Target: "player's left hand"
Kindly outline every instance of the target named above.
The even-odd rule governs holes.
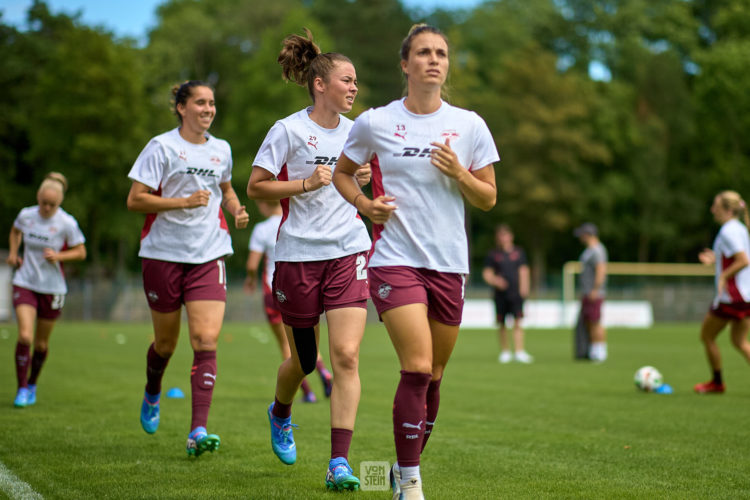
[[[370,182],[371,178],[371,167],[369,162],[357,169],[355,173],[356,179],[360,187],[365,185]]]
[[[450,146],[450,139],[446,138],[445,144],[438,142],[431,142],[431,145],[435,147],[435,149],[431,150],[431,161],[432,165],[439,169],[442,173],[449,177],[456,179],[462,173],[467,171],[459,162],[457,156]]]
[[[249,216],[244,205],[242,205],[235,211],[234,215],[235,227],[239,229],[245,228],[249,222]]]
[[[43,253],[44,257],[47,262],[54,263],[58,262],[59,258],[59,256],[57,252],[50,248],[45,248]]]

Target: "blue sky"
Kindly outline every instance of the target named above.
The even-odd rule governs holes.
[[[155,9],[165,0],[45,0],[51,11],[56,13],[61,11],[72,14],[82,10],[82,19],[84,23],[91,25],[102,25],[111,30],[118,36],[128,36],[142,40],[145,36],[147,30],[155,24]],[[22,26],[26,17],[26,13],[33,0],[0,0],[0,9],[4,23]],[[479,4],[482,0],[401,0],[408,7],[414,8],[418,7],[427,10],[439,7],[446,8],[469,8]]]

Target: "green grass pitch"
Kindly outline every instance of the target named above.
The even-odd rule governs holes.
[[[610,330],[609,337],[610,360],[601,365],[572,361],[569,331],[528,331],[527,348],[535,357],[534,365],[498,364],[495,332],[463,330],[441,387],[441,407],[435,430],[421,461],[426,499],[485,498],[684,499],[750,498],[750,368],[729,343],[727,331],[720,337],[727,393],[721,396],[692,394],[692,385],[709,377],[698,335],[699,324],[657,326],[649,330]],[[13,361],[16,333],[15,324],[0,325],[0,460],[7,470],[46,498],[83,499],[190,498],[331,499],[340,494],[325,491],[324,476],[329,454],[329,410],[317,376],[309,379],[319,398],[318,404],[295,403],[293,414],[299,461],[293,466],[285,466],[271,453],[266,408],[273,395],[279,352],[265,325],[226,324],[218,350],[218,378],[207,429],[222,436],[219,451],[189,460],[184,447],[189,425],[189,373],[192,357],[185,330],[165,375],[164,388],[180,387],[186,399],[162,399],[162,424],[154,436],[142,432],[138,417],[145,377],[145,354],[152,335],[149,325],[59,322],[52,337],[49,358],[39,381],[37,405],[24,409],[12,408],[16,388]],[[369,324],[360,358],[362,396],[349,460],[357,474],[361,461],[394,461],[391,410],[399,366],[383,326]],[[637,368],[648,363],[657,367],[676,391],[671,396],[636,392],[632,379]],[[385,490],[341,494],[369,498],[391,498]]]

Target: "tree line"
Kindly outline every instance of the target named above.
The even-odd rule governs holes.
[[[282,81],[276,58],[284,36],[310,28],[323,51],[339,51],[350,57],[357,68],[360,91],[351,119],[367,108],[383,105],[402,95],[404,85],[399,68],[399,45],[412,23],[424,21],[442,28],[451,41],[450,103],[479,112],[492,132],[503,160],[495,165],[499,201],[491,212],[466,211],[473,270],[478,271],[485,253],[493,244],[493,227],[500,222],[510,223],[529,255],[538,281],[581,252],[571,229],[586,220],[597,223],[612,260],[694,262],[699,249],[710,244],[716,229],[707,210],[715,192],[731,188],[750,198],[750,0],[490,0],[470,10],[425,12],[407,9],[397,0],[277,0],[268,3],[243,0],[167,0],[158,7],[157,22],[144,44],[83,23],[77,15],[53,14],[45,2],[34,0],[23,30],[0,21],[0,80],[7,116],[0,124],[0,227],[7,232],[20,208],[34,203],[36,187],[46,172],[56,170],[67,174],[71,185],[64,207],[78,219],[87,237],[90,259],[79,271],[98,277],[124,276],[138,269],[137,248],[143,216],[125,211],[128,170],[149,138],[177,125],[169,106],[170,86],[188,79],[204,79],[215,86],[218,112],[211,132],[233,145],[235,190],[244,194],[253,156],[273,122],[309,104],[307,90]],[[242,271],[250,230],[232,231],[236,255],[227,263],[236,274]],[[253,203],[246,199],[252,222],[260,219]]]

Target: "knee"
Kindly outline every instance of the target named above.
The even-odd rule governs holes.
[[[48,341],[46,340],[42,341],[36,340],[34,342],[34,350],[37,351],[44,352],[42,351],[47,351],[48,347]]]
[[[358,370],[359,352],[358,348],[346,348],[342,349],[337,349],[332,354],[331,359],[333,366],[335,372],[355,372]]]
[[[177,343],[177,339],[154,339],[154,349],[158,355],[164,358],[170,357],[174,352],[176,348]]]

